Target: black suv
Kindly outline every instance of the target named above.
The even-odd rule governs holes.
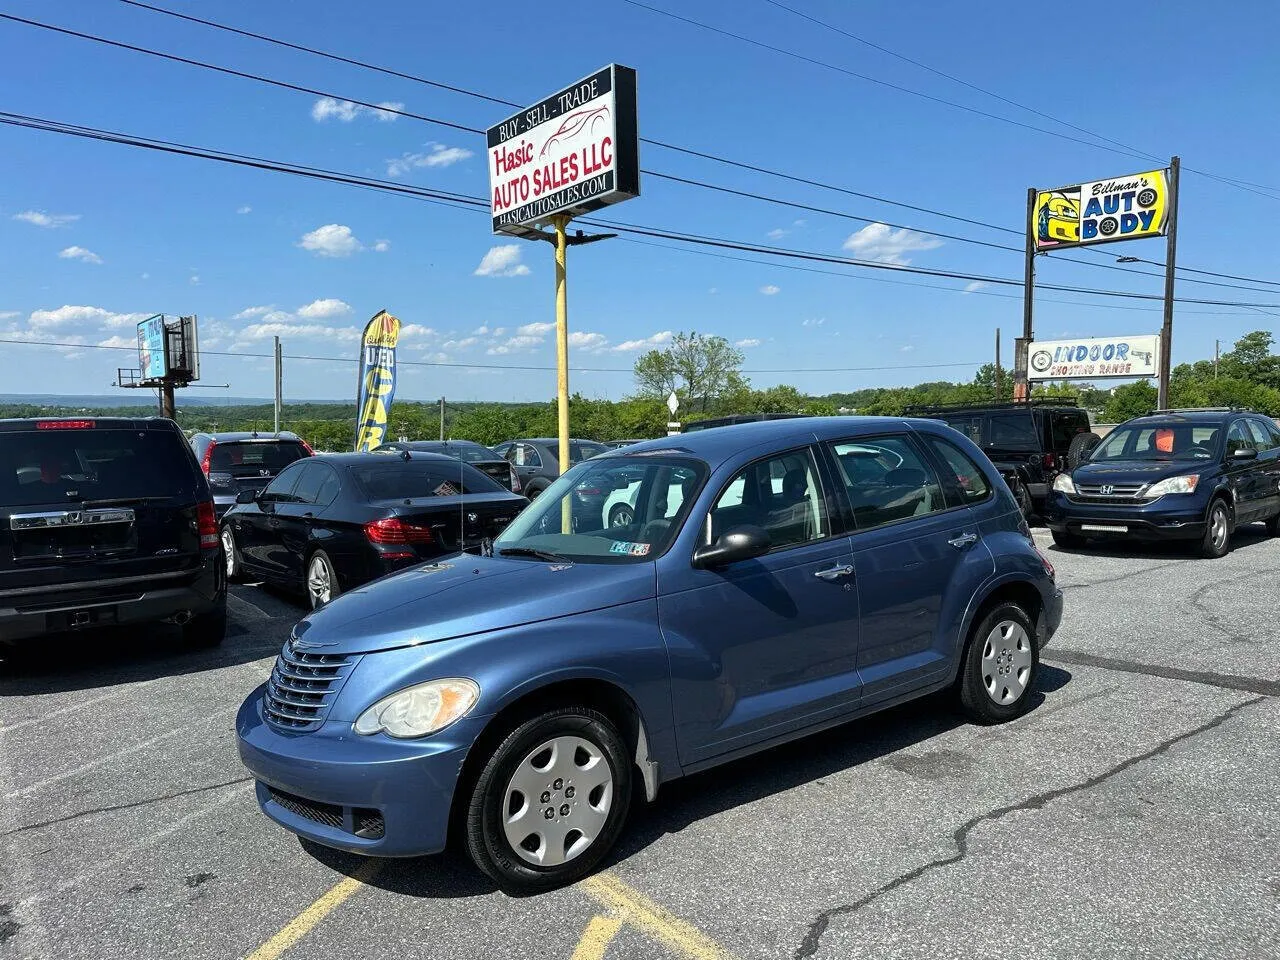
[[[0,645],[68,630],[163,621],[181,625],[187,642],[210,647],[223,641],[226,623],[226,581],[210,488],[178,426],[168,419],[0,419]]]
[[[1088,416],[1084,410],[1058,400],[1033,402],[907,407],[906,414],[941,420],[968,437],[983,450],[1006,479],[1025,516],[1042,513],[1054,480],[1060,471],[1075,468],[1099,442],[1099,437],[1091,432]]]
[[[1231,534],[1238,525],[1263,520],[1272,535],[1280,534],[1280,431],[1272,419],[1252,411],[1219,408],[1156,411],[1116,426],[1080,465],[1056,478],[1045,518],[1059,547],[1082,547],[1087,539],[1184,540],[1197,544],[1201,556],[1217,558],[1229,551]]]
[[[237,497],[242,491],[260,491],[284,468],[295,461],[313,455],[311,448],[294,433],[223,432],[219,433],[197,433],[191,439],[191,446],[212,491],[219,519],[236,503]]]

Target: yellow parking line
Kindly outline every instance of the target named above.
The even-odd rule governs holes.
[[[592,918],[573,953],[571,960],[603,960],[607,948],[619,931],[623,922],[621,917],[597,915]]]
[[[730,960],[731,955],[699,930],[669,912],[609,873],[602,873],[587,878],[579,885],[591,896],[647,935],[688,960]],[[589,925],[583,939],[592,933]]]
[[[328,915],[374,878],[382,866],[381,861],[369,861],[351,876],[336,884],[299,914],[278,932],[248,956],[245,960],[277,960],[310,932]]]

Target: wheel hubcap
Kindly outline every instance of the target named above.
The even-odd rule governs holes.
[[[521,761],[506,787],[501,814],[504,833],[511,848],[522,860],[538,866],[558,866],[580,855],[591,846],[604,828],[612,805],[614,784],[610,764],[597,744],[578,736],[560,736],[547,741],[533,750]]]
[[[326,603],[331,599],[331,578],[329,570],[323,560],[318,557],[312,560],[308,575],[308,588],[313,601],[314,605]]]
[[[615,512],[613,517],[612,526],[617,527],[627,526],[633,522],[633,516],[630,510],[626,509],[620,509]]]
[[[1225,543],[1227,536],[1227,520],[1225,510],[1219,507],[1213,513],[1211,537],[1215,549],[1220,549]]]
[[[227,575],[229,576],[234,573],[235,564],[234,553],[234,537],[229,528],[224,528],[221,536]]]
[[[1016,702],[1023,695],[1030,677],[1032,662],[1032,649],[1030,637],[1021,625],[1013,621],[1002,621],[993,628],[984,642],[981,664],[983,684],[988,694],[995,703],[1006,705]]]

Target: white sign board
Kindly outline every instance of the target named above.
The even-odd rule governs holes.
[[[1159,337],[1155,335],[1052,341],[1035,341],[1029,345],[1029,380],[1078,379],[1117,377],[1154,377],[1158,375],[1159,355]]]
[[[673,417],[676,413],[679,406],[679,400],[677,395],[673,390],[667,399],[667,407]]]
[[[487,130],[487,156],[489,172],[492,226],[494,233],[525,234],[557,214],[578,215],[639,195],[638,138],[635,70],[612,64]]]

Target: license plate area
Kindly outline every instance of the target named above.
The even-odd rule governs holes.
[[[1127,525],[1113,524],[1082,523],[1080,527],[1082,531],[1089,532],[1119,534],[1124,534],[1128,533],[1128,529]]]

